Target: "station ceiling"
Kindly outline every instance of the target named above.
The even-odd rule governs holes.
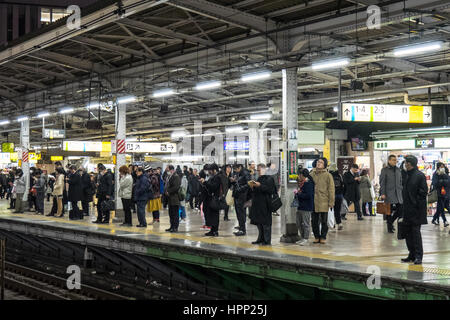
[[[101,111],[104,128],[101,132],[87,130],[84,125],[88,117],[97,117],[97,110],[90,115],[85,106],[98,99],[101,86],[103,100],[129,95],[138,96],[138,101],[128,107],[127,120],[130,135],[167,139],[174,128],[193,126],[193,120],[202,120],[206,126],[225,126],[244,120],[252,113],[273,110],[276,115],[281,108],[282,68],[298,66],[299,113],[302,118],[301,126],[313,125],[315,120],[334,119],[337,115],[332,111],[337,102],[337,70],[314,72],[310,67],[314,61],[345,56],[353,62],[342,71],[343,100],[403,103],[407,92],[409,100],[441,104],[448,103],[450,54],[448,47],[438,52],[399,59],[385,55],[398,46],[429,41],[448,41],[450,37],[450,2],[443,0],[376,1],[372,0],[172,0],[163,1],[128,0],[119,8],[116,1],[101,1],[83,11],[82,30],[64,33],[66,21],[59,21],[14,43],[0,53],[0,120],[9,118],[12,122],[0,130],[9,133],[10,140],[18,138],[19,123],[12,121],[23,115],[34,116],[42,110],[49,110],[53,116],[47,119],[47,126],[63,127],[63,117],[57,114],[62,107],[71,106],[77,110],[66,117],[69,139],[111,139],[114,134],[114,112]],[[273,77],[265,81],[244,84],[239,81],[242,74],[270,68]],[[380,29],[367,29],[367,6],[376,4],[381,8],[382,17]],[[196,83],[210,80],[223,80],[223,87],[210,91],[192,90]],[[166,98],[154,98],[151,93],[169,87],[183,92]],[[351,89],[351,80],[363,81],[363,89]],[[30,125],[37,133],[41,125],[41,119],[34,119]],[[281,123],[271,122],[266,127],[280,127]],[[169,112],[161,112],[161,105],[168,106]],[[39,142],[38,134],[33,142]]]

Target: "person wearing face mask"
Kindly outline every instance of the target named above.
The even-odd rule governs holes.
[[[433,175],[432,182],[432,189],[436,190],[438,195],[438,199],[436,211],[431,222],[436,225],[439,225],[439,219],[441,216],[444,223],[444,227],[448,227],[449,225],[445,216],[444,208],[450,212],[449,204],[450,188],[450,178],[448,174],[448,170],[444,163],[438,162],[436,166],[437,169]]]
[[[181,178],[175,171],[174,165],[169,165],[168,176],[167,176],[165,192],[164,192],[168,199],[169,212],[170,222],[170,228],[165,230],[172,233],[178,232],[179,222],[179,209],[180,201],[178,193],[181,185]]]
[[[390,233],[394,233],[395,229],[393,225],[394,221],[401,216],[402,210],[403,199],[402,190],[402,186],[403,176],[407,172],[397,167],[397,156],[391,154],[388,158],[388,162],[386,167],[382,169],[380,175],[379,180],[380,188],[379,192],[380,196],[380,199],[390,204],[391,208],[391,215],[387,217],[387,231]]]
[[[331,174],[326,169],[328,162],[326,158],[318,158],[313,163],[313,169],[310,175],[315,185],[314,192],[314,210],[312,214],[312,227],[315,238],[313,244],[325,244],[328,230],[328,211],[335,206],[335,191],[334,180]]]
[[[351,169],[344,174],[343,178],[345,186],[345,192],[344,197],[349,205],[353,202],[357,214],[358,220],[363,220],[360,204],[361,195],[360,188],[360,184],[361,178],[359,174],[359,168],[357,164],[352,164]]]

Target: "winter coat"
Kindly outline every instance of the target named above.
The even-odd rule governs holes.
[[[225,197],[228,191],[230,185],[230,181],[228,176],[227,176],[225,172],[224,173],[223,171],[219,173],[219,176],[221,180],[222,190],[222,195]]]
[[[56,177],[56,182],[54,185],[53,193],[51,194],[54,196],[61,196],[63,195],[64,181],[64,174],[59,174],[57,178]]]
[[[107,172],[104,174],[99,174],[98,178],[97,198],[109,196],[111,197],[113,194],[113,186],[112,175]]]
[[[450,197],[450,178],[447,173],[439,174],[435,172],[433,175],[432,182],[432,186],[435,191],[436,189],[439,198],[449,199]],[[445,192],[444,196],[442,193],[442,188],[444,188]]]
[[[336,196],[340,195],[342,196],[345,192],[345,185],[342,176],[339,172],[340,171],[333,171],[329,173],[333,176],[333,179],[335,187],[335,194]]]
[[[158,174],[152,174],[149,178],[149,182],[150,184],[153,197],[153,199],[159,198],[161,193],[160,190],[160,178]]]
[[[380,185],[380,190],[379,192],[380,196],[385,195],[386,197],[385,201],[390,203],[397,204],[397,203],[401,204],[403,203],[402,188],[402,170],[396,166],[392,167],[388,165],[388,166],[382,169],[379,179]]]
[[[314,212],[328,212],[329,208],[334,207],[335,203],[335,193],[334,180],[331,174],[326,171],[325,169],[319,170],[315,167],[311,172],[311,177],[313,180],[315,185],[314,198]]]
[[[24,175],[20,176],[22,177],[16,176],[14,182],[15,190],[16,194],[23,194],[25,193],[26,185],[25,179]]]
[[[141,174],[143,175],[137,177],[136,183],[134,189],[134,200],[137,201],[143,201],[148,202],[150,184],[148,178],[145,174]]]
[[[217,174],[213,176],[210,176],[208,180],[204,182],[204,208],[206,207],[208,212],[214,211],[210,208],[211,201],[212,203],[213,197],[217,199],[220,195],[221,181],[219,174]]]
[[[276,188],[274,180],[271,176],[265,175],[261,175],[257,181],[262,185],[259,187],[255,187],[249,190],[252,200],[252,204],[249,215],[250,223],[254,225],[272,225],[271,195],[276,192]]]
[[[306,180],[302,188],[296,195],[299,204],[297,209],[303,211],[307,211],[311,212],[314,211],[314,182],[310,180]]]
[[[347,201],[356,202],[360,200],[361,199],[360,186],[360,181],[355,180],[355,178],[359,176],[358,175],[354,175],[349,171],[348,171],[344,174],[343,178],[345,186],[345,190],[344,197]]]
[[[234,187],[232,196],[234,197],[236,201],[241,201],[245,202],[247,199],[247,194],[249,190],[248,181],[252,180],[251,176],[249,171],[243,168],[240,172],[235,174],[236,181],[233,183]]]
[[[82,195],[83,191],[82,187],[81,178],[80,174],[78,172],[74,173],[70,173],[69,175],[69,179],[68,183],[69,185],[68,196],[68,200],[72,202],[77,202],[82,200]]]
[[[372,185],[370,179],[366,176],[362,176],[361,178],[360,185],[361,201],[364,203],[368,202],[372,202],[374,199],[372,198],[371,189]]]
[[[427,224],[427,202],[426,197],[428,192],[428,188],[425,175],[416,168],[407,172],[406,178],[403,184],[403,190],[402,194],[403,198],[403,221],[410,225],[416,225]]]
[[[83,193],[82,196],[82,200],[88,202],[92,202],[93,200],[93,195],[95,192],[95,190],[92,185],[90,175],[87,173],[83,173],[81,177],[81,181]]]
[[[46,187],[45,178],[41,175],[36,181],[34,187],[36,190],[37,194],[44,195],[46,191]]]
[[[169,193],[168,194],[168,203],[171,207],[172,206],[180,205],[180,202],[178,194],[179,189],[181,185],[181,179],[179,175],[175,173],[169,178],[169,179],[167,183],[166,184],[165,192]]]
[[[201,185],[199,181],[199,176],[195,176],[194,174],[188,176],[188,191],[190,195],[195,197],[199,195],[201,189]]]
[[[119,197],[123,199],[131,199],[132,197],[133,177],[132,179],[131,175],[128,174],[123,177],[120,177],[119,182]]]

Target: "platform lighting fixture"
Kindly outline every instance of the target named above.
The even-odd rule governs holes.
[[[333,111],[336,112],[338,112],[338,107],[334,106],[336,107],[333,107]]]
[[[245,129],[241,126],[234,126],[232,127],[226,127],[225,130],[227,133],[238,132],[243,132],[244,130]]]
[[[156,98],[171,96],[171,95],[175,94],[174,90],[169,88],[170,89],[165,89],[156,91],[153,93],[153,97]]]
[[[92,103],[86,106],[86,107],[88,110],[93,109],[99,108],[100,107],[100,103],[97,102],[93,102],[95,103]]]
[[[272,71],[259,71],[261,72],[256,72],[242,75],[241,80],[243,82],[249,82],[258,81],[270,78],[272,73],[270,72]]]
[[[316,62],[311,65],[313,66],[311,66],[313,70],[319,70],[334,69],[346,66],[350,63],[350,59],[346,58],[339,58],[341,59],[337,59],[322,61]]]
[[[197,84],[195,88],[198,91],[213,89],[221,87],[222,84],[221,81],[209,81],[207,82],[202,82]]]
[[[2,120],[4,121],[0,121],[0,126],[3,126],[8,124],[11,122],[8,120]]]
[[[70,107],[62,109],[58,112],[61,114],[65,114],[72,113],[74,110],[74,108]]]
[[[428,43],[424,43],[416,45],[412,45],[398,48],[394,49],[393,53],[395,57],[400,57],[416,55],[439,50],[442,48],[443,44],[442,42],[432,42]]]
[[[260,114],[251,114],[250,116],[250,120],[268,120],[272,118],[272,114],[270,113],[264,113]]]
[[[27,120],[30,118],[27,116],[22,116],[17,119],[18,122],[22,122]]]
[[[134,96],[125,96],[127,97],[122,97],[117,99],[117,103],[120,104],[124,104],[134,102],[138,99]]]
[[[50,116],[50,113],[48,112],[44,112],[40,113],[36,116],[39,118],[44,118]]]
[[[181,138],[185,136],[185,133],[183,132],[174,132],[171,134],[171,138],[173,139],[176,139]]]

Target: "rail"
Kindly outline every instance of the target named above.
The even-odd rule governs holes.
[[[6,239],[0,239],[0,285],[1,289],[0,294],[0,300],[4,300],[5,290],[5,274],[6,254]]]

